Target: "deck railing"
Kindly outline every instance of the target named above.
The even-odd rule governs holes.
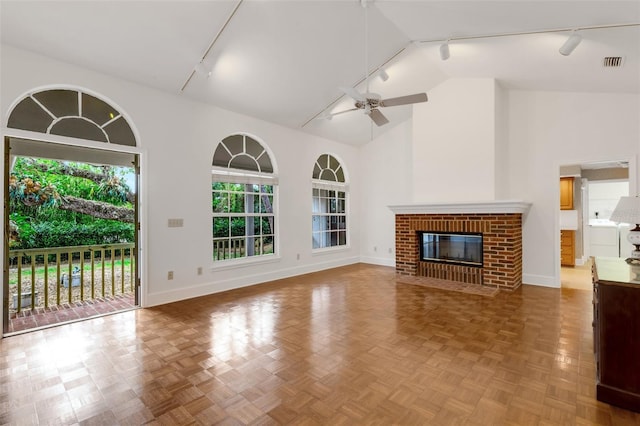
[[[18,313],[26,309],[47,308],[57,305],[67,304],[135,292],[135,268],[134,243],[119,243],[107,245],[94,245],[33,249],[9,250],[9,313]]]

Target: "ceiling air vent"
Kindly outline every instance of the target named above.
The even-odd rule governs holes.
[[[613,56],[611,57],[605,57],[603,61],[603,66],[606,68],[612,67],[613,68],[618,67],[622,67],[623,63],[624,62],[623,57],[617,56]]]

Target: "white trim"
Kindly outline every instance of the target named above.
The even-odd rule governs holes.
[[[214,261],[214,265],[210,267],[210,271],[213,272],[232,269],[238,269],[260,264],[275,263],[282,260],[281,256],[277,254],[267,254],[263,255],[258,255],[234,259],[229,259]]]
[[[311,255],[314,256],[333,254],[337,252],[347,251],[351,248],[348,243],[346,245],[342,245],[327,247],[312,249]]]
[[[230,290],[264,283],[275,280],[282,279],[325,270],[338,267],[359,263],[359,258],[355,256],[309,265],[290,268],[286,268],[265,273],[259,273],[231,279],[214,282],[210,282],[189,287],[182,287],[178,289],[149,294],[144,307],[154,306],[218,293]]]
[[[365,256],[361,256],[360,258],[360,262],[370,264],[383,266],[394,267],[394,269],[396,265],[395,263],[395,259],[388,258],[374,257]]]
[[[71,137],[62,136],[45,133],[36,132],[4,127],[2,131],[3,136],[13,137],[14,138],[57,143],[63,145],[78,146],[88,148],[93,148],[101,150],[121,152],[136,154],[141,154],[144,150],[138,146],[132,146],[113,144]]]
[[[333,182],[324,180],[312,179],[311,181],[313,190],[314,189],[334,190],[337,191],[348,192],[349,188],[349,184],[340,182]]]
[[[538,286],[556,288],[560,288],[560,282],[556,280],[554,276],[546,276],[530,274],[523,274],[523,284]]]
[[[432,203],[416,204],[394,205],[388,206],[396,215],[401,214],[474,214],[472,213],[485,214],[516,213],[524,214],[527,213],[532,204],[518,200],[507,200],[505,201],[493,201],[471,202],[449,203]]]

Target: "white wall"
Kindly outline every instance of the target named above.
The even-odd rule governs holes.
[[[360,196],[361,204],[359,209],[362,213],[360,222],[361,228],[361,258],[363,262],[391,266],[395,266],[395,216],[388,206],[405,203],[411,199],[412,193],[412,168],[411,163],[412,145],[412,119],[399,124],[385,134],[363,146],[360,153],[361,164],[360,168],[361,172],[366,178],[366,185],[362,185]]]
[[[509,95],[509,173],[511,198],[519,198],[533,203],[524,223],[523,238],[523,279],[524,283],[559,286],[559,166],[566,164],[577,164],[614,159],[630,159],[630,189],[633,194],[638,183],[635,171],[640,141],[640,97],[636,94],[617,94],[511,91]]]
[[[629,183],[626,181],[588,181],[589,188],[588,189],[589,197],[588,204],[589,208],[588,215],[589,219],[595,219],[608,220],[613,212],[619,201],[622,196],[629,196]],[[596,211],[599,215],[596,217]]]
[[[496,137],[495,120],[496,106],[495,98],[496,94],[495,79],[451,79],[429,91],[429,102],[414,106],[413,130],[413,202],[446,202],[495,200],[495,142]]]
[[[138,129],[142,151],[143,239],[143,256],[147,261],[143,278],[143,303],[151,305],[182,299],[359,261],[359,223],[360,189],[358,149],[350,146],[306,134],[152,89],[2,45],[0,102],[2,126],[6,126],[10,103],[36,87],[62,84],[85,88],[102,95],[128,114],[134,126]],[[275,262],[226,270],[212,270],[210,167],[215,144],[229,134],[240,131],[248,132],[265,142],[271,150],[278,168],[280,180],[278,211],[280,259]],[[311,254],[311,175],[315,160],[321,153],[330,153],[341,160],[350,178],[350,216],[351,244],[349,248],[316,255]],[[184,228],[167,228],[167,218],[184,218]],[[174,280],[166,280],[169,269],[174,271]],[[201,265],[205,273],[199,277],[196,272]]]

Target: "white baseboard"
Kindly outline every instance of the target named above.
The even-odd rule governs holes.
[[[361,256],[360,258],[360,262],[363,263],[378,265],[383,266],[395,267],[395,257],[394,259],[375,257],[365,256]]]
[[[190,287],[182,287],[178,289],[154,293],[150,293],[146,295],[144,307],[149,307],[208,295],[244,287],[305,274],[348,265],[361,262],[359,257],[351,257],[342,259],[323,262],[297,267],[282,269],[265,273],[246,275],[226,280],[198,284]]]
[[[545,276],[530,274],[523,274],[523,284],[534,285],[539,286],[556,288],[560,288],[560,282],[557,282],[553,276]]]

